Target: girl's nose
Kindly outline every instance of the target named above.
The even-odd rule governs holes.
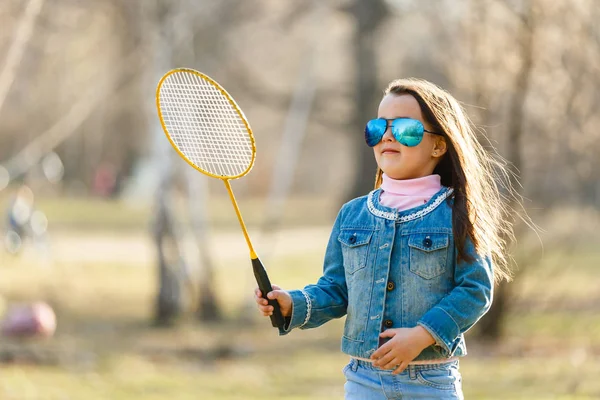
[[[391,130],[391,124],[388,124],[387,128],[386,126],[386,130],[384,133],[383,138],[382,136],[382,141],[390,141],[395,140]]]

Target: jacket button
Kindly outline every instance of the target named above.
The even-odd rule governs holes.
[[[349,239],[349,243],[352,244],[354,244],[356,242],[356,238],[355,236],[351,236]]]
[[[390,291],[394,290],[395,286],[394,282],[393,281],[389,281],[387,285],[387,290]]]
[[[432,240],[428,237],[426,237],[423,241],[423,245],[426,247],[431,247],[432,245]]]
[[[389,319],[386,319],[384,322],[384,326],[387,328],[391,328],[393,325],[393,321]]]

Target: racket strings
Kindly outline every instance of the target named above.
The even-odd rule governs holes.
[[[227,176],[237,176],[243,174],[253,162],[253,143],[243,119],[224,94],[211,83],[192,73],[182,71],[174,73],[167,77],[160,88],[159,100],[164,123],[171,138],[180,151],[196,166],[214,175]]]

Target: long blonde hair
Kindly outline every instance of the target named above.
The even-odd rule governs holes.
[[[448,150],[433,172],[440,175],[442,184],[454,188],[453,221],[453,232],[459,260],[472,261],[474,257],[465,250],[467,235],[471,240],[478,255],[490,256],[494,265],[494,278],[496,282],[511,279],[507,246],[514,238],[511,205],[504,198],[517,199],[516,192],[510,183],[506,162],[494,151],[488,151],[480,144],[471,123],[459,102],[449,93],[432,83],[421,79],[408,78],[393,80],[385,91],[385,95],[392,94],[396,95],[411,94],[418,102],[425,120],[432,125],[435,131],[443,133],[446,140]],[[378,167],[375,182],[375,189],[381,185],[382,172]]]

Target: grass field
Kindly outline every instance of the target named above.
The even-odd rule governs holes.
[[[60,325],[53,339],[21,342],[2,340],[0,349],[0,399],[12,400],[39,399],[116,399],[321,399],[342,398],[344,378],[340,371],[349,359],[338,350],[343,320],[333,321],[316,330],[295,332],[280,338],[268,322],[246,306],[251,297],[254,284],[246,271],[249,265],[243,242],[234,232],[219,232],[214,239],[215,243],[227,242],[232,248],[241,248],[218,261],[217,285],[219,302],[227,317],[221,324],[201,324],[190,318],[182,320],[178,327],[169,329],[151,327],[151,320],[156,282],[151,243],[139,229],[108,235],[106,228],[111,225],[97,221],[101,229],[73,230],[67,226],[51,238],[56,250],[52,264],[40,264],[34,255],[26,254],[22,258],[0,257],[0,292],[10,301],[44,298],[55,307]],[[511,284],[512,309],[505,324],[505,340],[495,345],[479,343],[471,334],[468,338],[469,355],[461,361],[466,399],[600,399],[600,250],[590,238],[568,246],[546,246],[544,253]],[[278,242],[281,249],[268,258],[268,266],[272,280],[288,288],[298,287],[318,279],[324,249],[322,240],[329,228],[325,226],[306,232],[299,228],[289,230]],[[124,244],[136,250],[131,254],[122,251]],[[95,243],[96,247],[82,248],[82,243]],[[101,251],[122,256],[102,257]],[[307,237],[313,238],[315,243],[309,245]]]

